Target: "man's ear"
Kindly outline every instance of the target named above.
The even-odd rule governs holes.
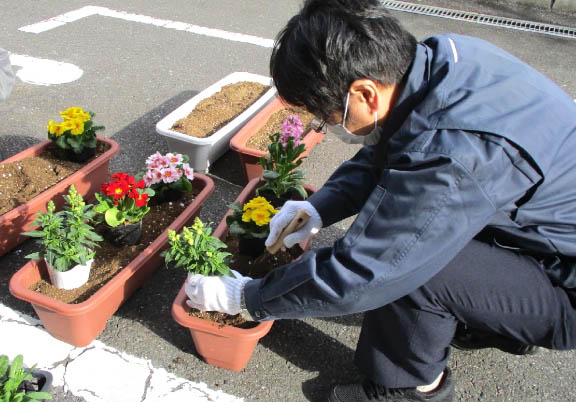
[[[377,82],[369,79],[358,79],[353,82],[350,87],[350,101],[354,100],[357,106],[357,107],[366,108],[366,112],[373,114],[374,112],[378,110],[379,104],[379,86],[382,87]]]

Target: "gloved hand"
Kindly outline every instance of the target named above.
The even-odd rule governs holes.
[[[234,277],[226,276],[206,276],[198,274],[190,275],[186,281],[184,290],[190,300],[185,301],[189,307],[204,311],[216,311],[234,315],[239,314],[241,309],[241,297],[245,284],[253,278],[245,277],[233,270],[230,270]]]
[[[298,230],[285,237],[283,245],[289,248],[302,241],[312,234],[317,233],[322,227],[322,221],[320,215],[311,203],[307,201],[287,201],[277,214],[270,220],[270,233],[265,243],[268,248],[275,243],[279,237],[282,231],[290,222],[295,216],[298,211],[304,209],[309,213],[310,217],[307,223]]]

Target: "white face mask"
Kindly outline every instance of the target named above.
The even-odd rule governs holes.
[[[345,143],[350,144],[361,144],[369,146],[377,144],[381,138],[381,131],[377,124],[378,117],[377,116],[377,112],[374,113],[374,127],[368,135],[364,136],[355,135],[344,126],[348,110],[349,98],[350,93],[348,91],[346,101],[342,124],[331,125],[326,123],[325,126],[325,133],[331,133]]]

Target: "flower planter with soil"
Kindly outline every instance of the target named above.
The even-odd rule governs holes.
[[[239,371],[246,367],[260,338],[266,335],[272,327],[273,321],[257,322],[245,322],[238,316],[232,317],[218,313],[209,313],[193,311],[186,304],[187,297],[183,285],[172,304],[172,315],[176,322],[189,329],[196,349],[206,362],[212,365],[230,370]],[[245,275],[255,278],[264,276],[266,271],[274,267],[284,265],[299,257],[308,247],[310,239],[307,239],[301,243],[299,248],[295,247],[289,251],[281,252],[268,259],[258,266],[253,265],[256,258],[238,255],[238,239],[229,235],[226,218],[233,210],[229,210],[214,231],[213,235],[219,238],[230,246],[228,250],[236,257],[229,267]],[[253,197],[257,188],[263,183],[258,179],[252,179],[238,196],[236,200],[243,204]],[[239,319],[238,327],[214,321],[217,316],[225,316],[231,319]],[[310,186],[304,186],[310,195],[316,191]]]
[[[208,177],[201,174],[195,174],[193,182],[193,190],[196,194],[193,200],[184,199],[182,204],[163,205],[159,206],[144,217],[142,242],[138,245],[120,248],[102,241],[97,253],[88,283],[78,289],[67,291],[59,290],[48,284],[46,267],[43,261],[31,260],[12,276],[10,283],[10,291],[16,297],[31,303],[47,331],[56,338],[78,347],[87,345],[103,331],[108,320],[116,311],[163,263],[160,253],[166,246],[168,239],[168,228],[177,231],[194,220],[199,215],[202,205],[214,190],[214,182]],[[170,215],[176,217],[171,221]]]
[[[286,116],[290,114],[298,114],[306,128],[313,117],[307,113],[284,104],[280,98],[276,97],[273,101],[268,104],[261,110],[234,135],[230,142],[230,147],[238,153],[248,181],[261,176],[263,170],[262,166],[258,163],[259,159],[267,155],[267,146],[270,142],[268,137],[272,134],[279,131],[280,125]],[[304,135],[302,142],[306,145],[306,150],[299,158],[306,157],[319,142],[324,138],[324,134],[309,129]]]
[[[176,152],[188,155],[192,167],[195,171],[204,172],[208,170],[210,165],[228,150],[231,137],[259,110],[272,99],[276,91],[271,86],[270,78],[259,75],[243,72],[235,72],[225,77],[199,93],[165,117],[156,124],[156,132],[165,137],[171,152]]]
[[[21,164],[28,162],[33,163],[30,167],[33,180],[42,186],[51,185],[51,187],[44,189],[38,189],[28,183],[28,188],[19,195],[20,199],[16,200],[9,196],[16,197],[16,194],[7,193],[2,184],[2,177],[0,177],[0,197],[3,201],[4,209],[9,208],[11,204],[14,207],[0,216],[0,257],[29,238],[21,234],[23,231],[36,229],[34,225],[29,225],[34,221],[37,211],[45,212],[48,201],[53,200],[57,209],[61,208],[64,202],[63,196],[71,185],[75,186],[78,192],[86,199],[90,199],[94,193],[100,189],[100,184],[106,179],[110,160],[119,150],[118,144],[110,139],[98,137],[100,151],[95,158],[84,164],[63,161],[59,161],[50,155],[49,149],[53,146],[52,141],[48,140],[35,145],[5,160],[0,163],[0,173],[12,175],[12,169],[25,170]],[[43,174],[45,169],[55,176],[52,183]],[[52,163],[62,165],[61,169],[51,165]]]

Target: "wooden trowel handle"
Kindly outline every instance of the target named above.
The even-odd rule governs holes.
[[[286,236],[298,230],[308,222],[310,215],[306,210],[302,209],[297,212],[295,216],[290,222],[283,230],[275,243],[267,248],[268,252],[271,254],[275,254],[283,245],[284,240]]]

